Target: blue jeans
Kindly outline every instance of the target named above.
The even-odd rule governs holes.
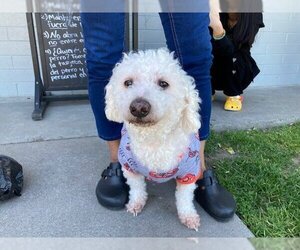
[[[110,78],[115,64],[120,61],[124,49],[125,23],[125,13],[82,13],[82,19],[83,31],[85,39],[85,46],[87,50],[87,63],[89,78],[89,97],[94,114],[99,137],[107,141],[117,140],[121,138],[121,130],[122,124],[117,123],[107,120],[104,110],[105,106],[105,93],[104,89]],[[199,132],[200,140],[206,140],[209,135],[209,130],[211,110],[211,82],[210,71],[212,60],[210,36],[208,28],[209,22],[209,17],[208,13],[159,13],[164,30],[169,50],[174,51],[184,70],[195,79],[196,87],[198,90],[202,101],[200,113],[202,126]]]

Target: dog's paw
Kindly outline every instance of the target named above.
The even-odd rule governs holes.
[[[130,202],[126,205],[127,211],[128,212],[132,213],[135,216],[137,216],[142,210],[145,205],[145,202],[141,201],[137,201],[139,202]]]
[[[198,214],[191,214],[189,215],[179,215],[179,218],[181,222],[182,223],[190,229],[192,229],[196,231],[198,231],[198,229],[200,226],[200,218]]]

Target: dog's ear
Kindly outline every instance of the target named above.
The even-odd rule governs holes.
[[[115,81],[114,77],[112,77],[107,85],[105,89],[106,92],[105,97],[105,102],[106,106],[105,108],[105,112],[107,119],[112,121],[122,123],[123,121],[119,108],[117,106],[116,99],[115,99],[117,95],[115,94],[116,88],[115,84],[117,84],[113,81]]]
[[[125,53],[124,52],[121,61],[116,64],[113,70],[112,75],[108,83],[105,88],[105,102],[106,106],[105,108],[105,112],[107,119],[116,122],[122,123],[124,122],[122,114],[120,112],[120,106],[118,106],[116,97],[119,96],[117,93],[119,90],[119,86],[121,79],[120,75],[122,75],[121,68],[120,70],[122,64],[126,63],[129,59],[135,53],[131,52],[127,54]]]
[[[186,105],[183,111],[182,116],[182,126],[186,133],[190,134],[191,133],[197,133],[201,126],[200,117],[199,113],[201,100],[199,96],[198,92],[195,87],[194,80],[193,78],[189,76],[185,76],[186,86],[185,101]]]

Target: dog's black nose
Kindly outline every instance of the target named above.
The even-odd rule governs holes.
[[[150,103],[146,100],[142,98],[137,98],[139,99],[135,99],[130,105],[130,108],[129,108],[132,115],[138,118],[142,118],[146,117],[149,113],[151,109],[151,107]]]

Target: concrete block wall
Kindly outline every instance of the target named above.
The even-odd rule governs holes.
[[[264,13],[264,20],[266,27],[260,31],[253,47],[252,53],[261,70],[261,74],[256,79],[252,87],[259,86],[269,86],[300,85],[300,30],[297,24],[300,22],[300,13]]]
[[[297,26],[300,21],[300,13],[264,13],[264,20],[267,28],[262,29],[259,34],[254,45],[252,53],[258,64],[261,70],[261,74],[256,79],[251,87],[262,87],[296,85],[300,85],[300,30]],[[16,14],[0,13],[0,97],[7,96],[33,96],[34,90],[34,79],[28,35],[25,14],[20,13]],[[139,19],[139,49],[151,49],[165,46],[165,38],[158,14],[140,14]]]
[[[0,97],[7,96],[33,96],[34,86],[34,78],[30,47],[25,14],[21,13],[1,13],[0,16]]]
[[[148,49],[153,49],[157,48],[164,47],[166,46],[166,42],[161,22],[158,14],[141,14],[138,21],[139,23],[139,49],[143,50]]]

